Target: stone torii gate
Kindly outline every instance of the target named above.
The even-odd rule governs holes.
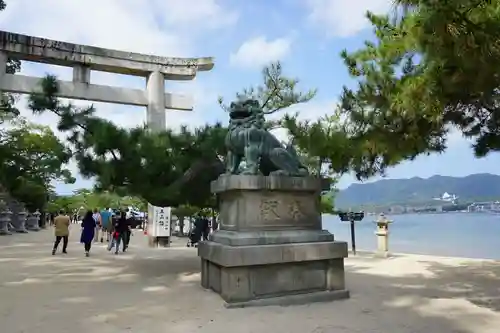
[[[149,129],[153,131],[160,131],[166,128],[166,114],[165,109],[171,109],[185,111],[192,111],[194,102],[190,96],[169,93],[165,93],[165,80],[193,80],[199,71],[210,71],[214,65],[213,58],[177,58],[165,57],[120,51],[59,41],[2,31],[0,29],[0,92],[6,92],[26,94],[39,90],[40,78],[22,75],[6,74],[6,64],[9,57],[21,60],[69,67],[73,67],[73,81],[59,81],[59,97],[82,100],[113,103],[125,105],[147,106],[147,124]],[[89,82],[92,70],[143,77],[146,78],[145,90],[93,84]],[[158,243],[167,243],[168,239],[157,237],[154,241]],[[24,220],[15,228],[24,231]],[[19,215],[14,212],[13,221]]]
[[[29,76],[6,74],[6,64],[8,57],[28,61],[69,67],[73,68],[73,81],[59,81],[59,97],[74,99],[113,103],[125,105],[147,106],[147,126],[154,131],[166,129],[166,109],[193,111],[193,99],[189,96],[169,93],[165,93],[165,80],[190,80],[194,79],[198,71],[210,71],[214,65],[213,58],[173,58],[120,51],[47,39],[3,31],[0,31],[0,91],[14,93],[29,94],[38,89],[40,78]],[[146,81],[146,90],[125,88],[94,84],[90,83],[91,70],[145,77]]]

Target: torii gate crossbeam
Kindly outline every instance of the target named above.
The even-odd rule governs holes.
[[[59,81],[60,90],[59,96],[65,98],[139,106],[147,106],[147,125],[152,130],[163,130],[166,125],[166,116],[165,109],[193,111],[193,97],[170,93],[165,93],[165,80],[190,80],[194,79],[198,71],[210,71],[214,65],[213,58],[173,58],[120,51],[47,39],[2,31],[0,31],[0,91],[25,94],[29,94],[38,89],[39,78],[21,75],[6,74],[6,65],[8,57],[29,61],[64,66],[73,68],[73,81]],[[146,90],[90,84],[90,75],[92,70],[146,77]]]

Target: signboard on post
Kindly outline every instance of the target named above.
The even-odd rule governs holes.
[[[156,237],[171,237],[171,207],[154,207],[154,217],[153,222],[156,228]]]
[[[150,238],[150,246],[170,246],[171,238],[171,207],[159,207],[148,204],[148,214],[147,233]]]

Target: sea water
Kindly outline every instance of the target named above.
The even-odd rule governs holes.
[[[389,248],[390,252],[426,254],[445,256],[454,256],[474,258],[487,258],[500,260],[500,215],[481,213],[441,213],[439,214],[406,214],[389,216],[385,216],[394,222],[389,226]],[[355,227],[356,245],[357,250],[376,250],[375,222],[378,216],[365,216],[364,220],[356,223]],[[337,215],[323,215],[323,228],[328,230],[335,235],[335,239],[347,241],[351,247],[350,227],[349,222],[341,222]]]

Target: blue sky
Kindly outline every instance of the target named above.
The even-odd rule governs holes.
[[[314,119],[332,111],[343,85],[353,84],[339,56],[341,49],[354,50],[362,45],[364,40],[371,37],[370,27],[363,16],[367,9],[382,13],[391,10],[391,0],[277,0],[273,1],[201,0],[78,0],[67,1],[45,0],[7,0],[7,10],[0,14],[0,25],[4,30],[42,37],[127,51],[167,56],[215,56],[215,68],[210,72],[201,73],[193,82],[167,82],[167,91],[192,94],[196,101],[194,112],[167,111],[167,126],[176,128],[182,124],[196,126],[208,122],[227,121],[227,117],[217,105],[217,97],[221,95],[229,99],[241,88],[260,82],[260,68],[271,61],[279,60],[283,61],[285,73],[300,78],[302,88],[318,88],[318,95],[314,100],[298,108],[303,119]],[[500,157],[494,154],[482,159],[474,159],[469,143],[457,133],[451,133],[447,152],[441,155],[423,156],[412,162],[404,163],[388,171],[388,178],[428,177],[436,174],[458,176],[482,172],[497,173]],[[127,128],[145,121],[145,110],[141,108],[95,103],[99,115],[110,119]],[[145,86],[144,79],[93,72],[91,81],[95,83],[137,88]],[[58,75],[62,79],[71,80],[71,69],[31,63],[23,63],[23,74],[41,76],[48,72]],[[57,119],[52,115],[32,116],[24,107],[26,102],[22,99],[19,104],[25,116],[33,120],[53,127]],[[91,186],[91,181],[79,178],[74,185],[56,184],[56,191],[66,194],[77,188]],[[347,175],[341,178],[340,187],[346,187],[355,180]]]

